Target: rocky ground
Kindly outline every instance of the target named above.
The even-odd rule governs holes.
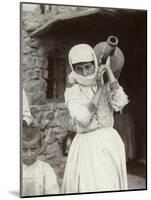
[[[129,190],[138,189],[145,189],[146,187],[146,182],[145,178],[139,176],[128,174],[128,188]]]
[[[133,189],[146,189],[146,164],[145,162],[141,162],[137,160],[132,160],[127,163],[128,177],[128,187],[130,190]]]

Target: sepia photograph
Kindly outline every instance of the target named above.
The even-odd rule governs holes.
[[[147,190],[147,10],[140,9],[87,6],[22,2],[20,6],[20,100],[21,104],[20,131],[20,197],[27,197],[64,195],[119,192]]]

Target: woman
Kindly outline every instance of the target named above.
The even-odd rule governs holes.
[[[72,71],[69,77],[69,81],[74,85],[71,87],[66,89],[65,94],[65,101],[73,121],[76,125],[77,133],[71,145],[66,166],[63,182],[62,193],[70,193],[93,192],[101,191],[122,190],[127,189],[127,178],[124,145],[117,131],[113,127],[114,122],[113,115],[113,111],[122,111],[123,107],[129,102],[127,96],[124,92],[123,89],[115,78],[110,67],[110,57],[108,57],[106,64],[98,68],[97,60],[93,50],[88,44],[79,44],[72,48],[69,53],[69,61]],[[103,74],[105,70],[107,72],[109,82],[104,84],[103,79]],[[98,81],[98,73],[100,77]]]

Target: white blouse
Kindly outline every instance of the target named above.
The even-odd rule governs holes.
[[[81,133],[88,132],[101,128],[109,127],[113,127],[114,121],[113,115],[113,111],[117,112],[122,110],[127,103],[128,105],[128,98],[123,89],[119,84],[117,80],[113,83],[111,83],[105,84],[102,88],[102,95],[100,99],[98,107],[96,112],[94,113],[89,112],[87,105],[90,102],[94,95],[97,89],[97,86],[84,86],[77,84],[73,85],[71,88],[67,88],[65,92],[65,101],[68,108],[73,121],[76,125],[77,133]]]
[[[48,194],[58,194],[59,192],[59,188],[57,182],[56,176],[54,171],[52,167],[48,164],[42,161],[38,160],[36,162],[31,165],[28,166],[28,165],[23,164],[23,174],[22,195],[25,196],[43,195]]]

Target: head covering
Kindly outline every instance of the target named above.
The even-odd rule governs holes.
[[[98,67],[97,59],[93,49],[87,44],[79,44],[73,47],[72,47],[69,53],[69,62],[72,72],[68,75],[69,82],[73,84],[77,82],[78,83],[82,85],[89,86],[96,84],[97,73]],[[85,77],[81,75],[80,75],[74,71],[73,64],[76,64],[82,62],[92,62],[90,61],[94,61],[95,68],[95,72],[91,75]]]

